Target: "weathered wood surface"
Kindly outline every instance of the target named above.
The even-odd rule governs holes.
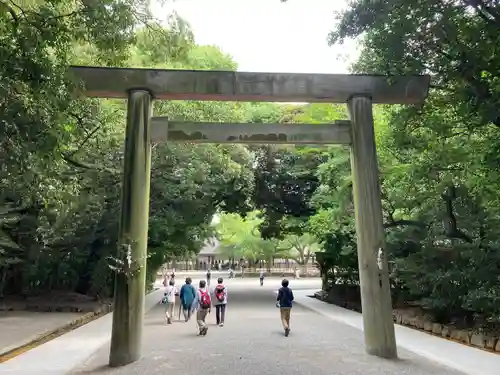
[[[128,261],[125,247],[130,246],[132,268],[138,270],[129,274],[125,272],[118,272],[115,277],[114,306],[110,355],[109,362],[110,366],[121,366],[136,361],[141,357],[145,294],[149,209],[151,152],[151,145],[149,141],[150,131],[150,121],[152,113],[152,99],[148,91],[133,91],[129,94],[127,118],[124,163],[119,234],[119,253],[117,257],[127,265]]]
[[[351,163],[356,227],[360,285],[365,344],[365,348],[368,353],[385,358],[397,358],[397,351],[392,313],[392,309],[386,252],[385,236],[384,232],[378,169],[373,122],[372,101],[366,97],[354,97],[349,101],[348,106],[352,127]]]
[[[232,143],[255,144],[350,144],[350,121],[338,121],[333,124],[256,124],[234,123],[203,123],[170,121],[165,117],[153,117],[151,128],[151,142],[172,141],[180,141],[196,143]]]
[[[73,66],[70,73],[75,78],[84,83],[86,95],[90,97],[115,98],[127,98],[127,92],[132,89],[144,89],[150,91],[154,98],[168,100],[199,100],[244,101],[295,102],[318,102],[345,103],[354,95],[361,94],[371,97],[373,103],[388,104],[420,104],[426,98],[430,81],[430,76],[403,76],[393,77],[362,75],[320,74],[263,73],[220,71],[169,70],[153,69],[91,67]]]

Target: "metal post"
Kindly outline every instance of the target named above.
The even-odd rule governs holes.
[[[129,92],[128,101],[124,163],[123,183],[122,187],[118,258],[126,264],[124,271],[116,274],[115,281],[113,321],[109,365],[113,367],[125,365],[137,360],[141,357],[142,343],[142,329],[143,325],[146,275],[146,265],[148,230],[151,156],[150,131],[150,121],[152,113],[152,97],[149,92],[142,90],[134,90]],[[130,263],[129,270],[126,265]]]
[[[372,106],[372,100],[364,96],[354,96],[347,102],[352,125],[351,161],[355,212],[360,283],[365,346],[367,353],[385,358],[397,358],[397,350],[392,312],[392,306],[388,272],[388,263],[385,254],[385,235],[384,231],[378,168],[374,132]]]

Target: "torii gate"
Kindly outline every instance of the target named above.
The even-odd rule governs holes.
[[[145,289],[145,272],[148,230],[151,150],[151,141],[185,141],[202,143],[333,144],[350,144],[351,159],[364,333],[365,348],[367,353],[385,358],[397,358],[397,349],[393,321],[387,259],[384,255],[385,243],[372,110],[372,104],[422,104],[427,96],[430,80],[430,76],[391,76],[261,73],[218,71],[136,69],[75,66],[70,69],[76,79],[83,81],[85,95],[89,97],[128,99],[123,184],[121,201],[120,244],[131,244],[133,262],[138,262],[142,269],[133,275],[116,274],[113,321],[109,364],[114,367],[137,361],[141,355]],[[251,101],[329,103],[347,103],[350,119],[332,124],[228,124],[179,122],[170,122],[165,118],[152,118],[152,99],[174,100]]]

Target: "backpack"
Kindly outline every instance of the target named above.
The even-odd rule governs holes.
[[[215,289],[215,295],[216,299],[220,302],[224,302],[226,295],[225,287],[223,285],[219,284]]]
[[[207,291],[203,291],[202,289],[199,290],[200,294],[200,305],[202,309],[209,309],[211,306],[211,301],[209,293]]]

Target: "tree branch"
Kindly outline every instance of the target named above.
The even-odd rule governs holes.
[[[447,218],[444,222],[445,232],[446,236],[451,239],[460,239],[468,243],[473,243],[473,239],[464,232],[458,228],[457,223],[456,217],[454,213],[453,201],[457,198],[456,193],[456,186],[452,185],[448,187],[446,192],[441,195],[441,196],[445,203],[445,210]]]
[[[92,170],[110,173],[110,174],[117,175],[121,174],[121,171],[115,169],[94,165],[85,163],[74,159],[70,156],[69,155],[61,154],[63,160],[67,162],[67,163],[79,168],[88,170]]]
[[[427,224],[423,222],[414,220],[408,220],[402,219],[400,220],[393,220],[389,222],[385,223],[383,225],[385,229],[401,226],[414,226],[419,227],[423,229],[427,228]]]
[[[464,3],[473,8],[476,12],[484,21],[493,26],[500,27],[500,15],[498,11],[494,8],[487,5],[481,0],[465,0]]]
[[[381,191],[381,196],[384,201],[389,205],[389,209],[387,213],[387,218],[389,220],[385,223],[383,225],[385,229],[401,226],[414,226],[419,227],[423,229],[427,228],[427,224],[423,222],[416,220],[410,220],[402,219],[398,220],[394,219],[394,214],[396,209],[392,203],[388,198],[384,191]]]
[[[446,92],[450,93],[454,93],[455,91],[453,89],[446,87],[438,85],[431,84],[430,86],[429,84],[429,88]]]
[[[82,148],[95,134],[100,129],[102,125],[98,125],[89,133],[87,135],[84,139],[78,146],[76,150],[71,153],[73,155],[79,152]]]
[[[6,3],[2,1],[0,1],[0,7],[4,7],[11,16],[13,19],[16,25],[16,27],[19,23],[19,19],[16,13],[12,7]]]

